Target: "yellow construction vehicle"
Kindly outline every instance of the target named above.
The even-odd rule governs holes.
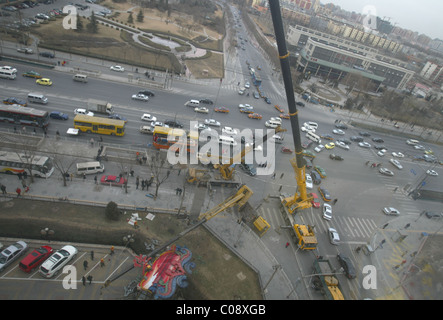
[[[313,287],[318,290],[324,295],[326,299],[331,300],[344,300],[344,297],[341,291],[340,285],[338,280],[335,276],[335,271],[330,263],[328,259],[316,259],[313,264],[314,279],[313,280]]]
[[[318,243],[312,226],[308,225],[295,224],[294,223],[293,228],[297,243],[297,246],[302,250],[313,250],[317,248]]]

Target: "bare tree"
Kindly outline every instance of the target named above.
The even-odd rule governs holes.
[[[170,169],[167,165],[166,157],[166,153],[162,153],[158,151],[154,154],[153,154],[149,160],[149,164],[151,171],[153,179],[156,185],[155,188],[155,199],[156,199],[158,195],[158,191],[162,183],[164,183],[168,178],[170,174]]]

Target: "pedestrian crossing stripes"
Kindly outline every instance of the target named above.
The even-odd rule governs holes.
[[[332,220],[328,221],[322,218],[321,210],[317,209],[312,209],[312,213],[305,214],[303,217],[305,223],[315,226],[316,233],[325,233],[330,227],[334,228],[347,240],[359,240],[364,241],[371,237],[371,236],[378,227],[372,218],[358,217],[352,217],[334,216]],[[287,224],[284,220],[282,214],[278,208],[261,207],[257,212],[260,215],[270,224],[273,229],[278,230],[282,226],[286,226]]]

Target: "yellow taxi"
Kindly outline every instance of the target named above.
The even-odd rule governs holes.
[[[290,118],[289,114],[286,114],[282,113],[282,115],[281,113],[279,117],[283,119],[290,119]]]
[[[335,143],[334,142],[330,142],[330,143],[325,144],[325,148],[328,149],[333,149],[335,147]]]
[[[261,115],[257,113],[251,113],[253,114],[248,114],[248,117],[252,119],[262,119],[262,115]]]
[[[281,106],[277,105],[275,105],[275,107],[280,113],[284,113],[285,112],[283,108]]]
[[[40,78],[42,79],[38,79],[37,78],[36,83],[40,85],[50,86],[52,85],[52,81],[48,78]]]
[[[225,113],[229,113],[229,109],[228,109],[225,107],[218,107],[213,110],[216,112]]]

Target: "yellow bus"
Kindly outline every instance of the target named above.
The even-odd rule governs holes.
[[[82,132],[103,134],[119,136],[123,136],[125,133],[125,121],[93,116],[81,115],[76,115],[74,119],[74,128],[78,129]]]
[[[185,130],[181,129],[164,127],[156,126],[153,133],[153,142],[154,146],[158,149],[169,149],[171,145],[173,145],[179,141],[180,137],[187,136],[187,151],[191,153],[191,147],[198,147],[198,131],[191,131],[188,135]]]

